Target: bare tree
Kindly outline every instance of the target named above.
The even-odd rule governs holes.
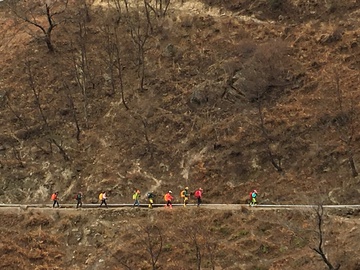
[[[315,210],[317,225],[318,246],[314,248],[312,248],[321,258],[328,268],[330,270],[339,270],[340,268],[340,264],[336,265],[338,266],[333,266],[333,265],[330,261],[324,250],[324,233],[323,229],[324,215],[324,209],[322,205],[318,205],[316,209]]]
[[[146,119],[142,117],[141,120],[142,123],[144,128],[144,136],[147,143],[148,148],[149,152],[150,150],[151,158],[153,158],[153,153],[150,140],[149,141],[148,128],[148,123]]]
[[[183,232],[188,243],[193,246],[195,255],[196,263],[196,269],[201,270],[203,259],[205,258],[209,259],[211,269],[214,270],[215,268],[215,260],[216,256],[215,253],[217,248],[217,244],[213,241],[208,231],[210,231],[201,224],[194,224],[183,228]]]
[[[109,76],[110,81],[111,89],[108,95],[111,96],[115,95],[116,91],[116,85],[115,74],[116,70],[115,65],[116,53],[116,48],[115,44],[113,40],[114,33],[112,31],[113,28],[109,25],[105,25],[103,29],[103,30],[105,37],[106,44],[105,49],[106,54],[105,63],[107,65]]]
[[[165,17],[171,1],[169,0],[144,0],[144,5],[145,13],[148,24],[150,28],[151,33],[153,33],[154,29],[152,21],[152,15],[153,13],[155,18],[163,18]]]
[[[142,92],[144,90],[145,74],[145,65],[146,67],[145,58],[145,54],[147,49],[145,45],[146,45],[148,40],[150,36],[150,32],[151,28],[148,20],[144,20],[143,15],[138,7],[138,10],[133,12],[128,8],[127,9],[127,14],[126,18],[127,24],[129,28],[130,34],[133,42],[136,47],[137,55],[136,64],[138,72],[138,76],[140,80],[140,85],[139,87]],[[124,0],[124,1],[128,7],[128,0]]]
[[[30,127],[29,126],[26,122],[25,120],[19,112],[18,113],[12,104],[11,103],[10,98],[8,95],[6,98],[6,103],[10,111],[15,117],[21,125],[21,126],[25,128],[26,132],[30,133],[31,131]],[[45,154],[50,154],[50,152],[41,146],[36,142],[33,143]],[[20,141],[20,139],[14,135],[12,136],[15,136],[17,141],[21,144],[23,144],[23,141]]]
[[[69,86],[65,83],[64,82],[64,87],[66,96],[68,100],[71,112],[72,117],[75,124],[76,130],[76,138],[78,142],[80,142],[80,138],[81,130],[79,122],[77,115],[73,97],[71,94],[71,92]]]
[[[217,242],[212,241],[211,238],[212,237],[206,237],[205,240],[205,248],[209,258],[210,266],[212,270],[215,270],[215,265],[216,253],[216,249],[217,251],[218,246]]]
[[[121,100],[126,110],[129,110],[125,97],[123,78],[123,72],[124,68],[123,61],[123,55],[125,50],[124,41],[124,34],[127,30],[121,22],[122,22],[125,16],[123,13],[122,2],[128,3],[123,0],[108,0],[108,8],[113,11],[113,16],[108,16],[105,20],[104,25],[101,29],[104,35],[104,38],[106,42],[105,50],[106,54],[105,63],[108,69],[111,89],[110,93],[107,95],[112,96],[119,91]],[[125,5],[126,10],[129,8]]]
[[[152,267],[152,270],[156,270],[159,269],[157,265],[159,259],[162,252],[163,244],[163,238],[160,228],[155,225],[151,225],[144,228],[145,236],[144,242],[143,242],[147,252],[150,258],[150,262]]]
[[[168,10],[171,0],[144,0],[144,3],[146,11],[147,17],[149,14],[149,8],[156,16],[157,17],[165,17],[166,14]]]
[[[120,51],[121,45],[121,44],[118,32],[115,29],[115,42],[116,40],[115,47],[115,66],[117,70],[118,76],[119,86],[121,97],[121,99],[122,103],[127,110],[129,110],[129,108],[125,99],[124,89],[123,78],[123,71],[122,56]]]
[[[26,23],[40,30],[49,51],[53,53],[55,49],[52,40],[52,33],[55,28],[65,20],[60,18],[60,15],[65,12],[68,4],[68,0],[56,0],[42,1],[38,0],[34,1],[29,1],[21,0],[19,1],[10,1],[9,7],[15,16]],[[59,17],[59,20],[56,19]]]
[[[281,156],[274,154],[270,146],[272,142],[272,139],[269,132],[266,127],[264,117],[262,105],[261,98],[257,101],[258,110],[258,114],[260,121],[260,129],[265,139],[266,143],[265,143],[268,156],[269,156],[270,160],[271,163],[278,172],[282,172],[283,170],[282,166],[281,165]]]
[[[185,237],[186,242],[190,245],[194,247],[194,250],[196,262],[196,268],[197,270],[201,270],[201,266],[203,253],[202,248],[203,250],[203,240],[202,233],[201,235],[202,229],[198,224],[194,224],[183,228],[183,233]]]
[[[325,211],[323,205],[320,203],[311,208],[307,210],[302,210],[298,212],[293,212],[291,216],[299,214],[301,217],[294,217],[294,221],[291,221],[288,215],[285,214],[286,219],[279,219],[279,224],[283,224],[291,231],[298,242],[300,241],[302,246],[307,246],[313,251],[321,257],[321,259],[326,265],[329,270],[340,270],[340,264],[334,266],[326,252],[324,247],[325,241],[325,228],[324,230]],[[301,223],[299,225],[299,219]]]
[[[51,145],[52,143],[56,146],[63,157],[65,161],[71,160],[70,159],[62,145],[62,143],[57,140],[55,135],[49,123],[45,113],[43,109],[43,105],[40,97],[41,91],[37,88],[33,74],[32,70],[31,63],[28,59],[25,63],[26,67],[26,71],[28,76],[29,82],[29,86],[33,94],[35,101],[36,106],[40,115],[42,121],[50,143],[50,148],[51,150]]]
[[[275,152],[271,147],[276,138],[271,134],[271,130],[266,125],[266,120],[264,114],[265,105],[270,106],[282,93],[283,88],[290,83],[285,80],[288,72],[286,60],[285,60],[287,48],[286,44],[273,41],[253,48],[252,46],[247,60],[246,58],[241,68],[235,75],[235,80],[229,83],[230,87],[246,98],[257,107],[258,126],[260,130],[265,143],[266,151],[271,163],[278,172],[282,172],[283,168],[281,163],[282,157],[279,151]]]
[[[83,116],[85,124],[85,128],[89,127],[88,99],[89,91],[89,85],[93,85],[91,82],[91,77],[89,65],[90,60],[88,56],[88,47],[87,18],[86,11],[84,14],[84,10],[80,10],[77,15],[77,19],[75,22],[78,27],[78,34],[76,39],[75,44],[73,42],[74,49],[73,60],[74,76],[80,91],[83,97]]]
[[[358,176],[358,172],[355,164],[353,151],[354,147],[354,139],[356,132],[355,125],[355,121],[356,117],[355,116],[356,112],[354,102],[354,101],[351,97],[350,99],[348,107],[346,107],[344,95],[342,90],[339,72],[335,68],[333,79],[334,77],[334,82],[337,100],[338,110],[338,114],[334,122],[337,130],[339,134],[341,142],[344,144],[345,148],[346,155],[347,155],[353,178],[354,177]]]
[[[116,251],[116,252],[113,256],[116,260],[118,262],[124,267],[129,270],[134,268],[138,269],[139,268],[131,265],[137,262],[142,261],[142,262],[147,261],[151,266],[151,270],[156,270],[160,269],[158,262],[162,253],[163,249],[163,236],[160,228],[156,225],[149,225],[140,229],[145,233],[145,237],[139,241],[139,240],[131,244],[137,246],[140,253],[135,255],[131,252],[129,253],[125,251],[120,250]],[[136,257],[136,260],[132,261],[130,254]]]

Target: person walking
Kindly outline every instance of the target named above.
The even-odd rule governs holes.
[[[58,196],[59,192],[58,191],[54,193],[53,193],[51,197],[52,202],[53,200],[53,207],[52,205],[53,209],[55,206],[59,207]]]
[[[82,207],[82,196],[83,198],[82,192],[78,192],[75,199],[76,199],[77,203],[76,208]]]
[[[202,202],[203,190],[202,188],[198,188],[194,193],[194,195],[197,200],[197,207],[199,207]]]
[[[254,206],[257,205],[257,190],[254,189],[250,194],[250,198],[251,202],[250,201],[250,206]]]
[[[190,194],[188,189],[190,188],[186,187],[181,191],[180,196],[183,200],[183,206],[186,207],[186,204],[187,206],[189,200]]]
[[[140,204],[139,200],[140,198],[140,190],[136,190],[133,195],[133,198],[134,202],[133,206],[138,206],[139,208]]]
[[[148,202],[148,206],[151,210],[153,207],[153,206],[155,195],[152,191],[151,191],[147,193]]]
[[[166,203],[165,207],[170,207],[168,208],[172,209],[172,201],[174,198],[172,195],[172,191],[167,191],[169,192],[165,194],[164,199]]]
[[[103,192],[99,194],[99,199],[101,202],[99,207],[100,207],[104,204],[106,208],[108,208],[107,201],[106,203],[107,197],[106,191],[103,191]]]

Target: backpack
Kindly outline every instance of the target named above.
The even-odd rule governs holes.
[[[185,197],[185,190],[182,190],[180,193],[180,197],[183,198]]]
[[[100,202],[103,198],[103,194],[101,192],[99,195],[99,200]]]
[[[56,194],[54,192],[51,196],[51,200],[56,200]]]
[[[75,198],[77,200],[81,200],[82,196],[81,198],[81,194],[77,194]]]
[[[196,190],[194,196],[197,198],[201,197],[201,193],[200,190]]]
[[[135,200],[136,200],[138,196],[137,193],[134,193],[132,197],[134,201]]]
[[[149,198],[149,199],[154,197],[154,194],[152,193],[147,193],[147,198]]]

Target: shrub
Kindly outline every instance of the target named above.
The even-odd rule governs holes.
[[[281,8],[281,7],[283,4],[284,0],[269,0],[269,2],[271,9],[275,10]]]

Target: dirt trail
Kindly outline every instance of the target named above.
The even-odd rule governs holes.
[[[254,16],[249,16],[237,14],[222,8],[216,7],[207,7],[205,4],[198,1],[188,1],[182,4],[180,1],[176,1],[171,7],[172,10],[180,11],[184,14],[201,15],[205,15],[215,17],[234,17],[243,22],[250,22],[258,24],[274,24],[274,21],[263,21],[258,19]]]
[[[108,204],[109,208],[99,208],[97,204],[83,204],[82,209],[76,209],[74,204],[61,204],[61,208],[52,208],[50,204],[0,204],[0,210],[5,212],[9,211],[12,212],[15,210],[24,211],[29,209],[43,211],[78,211],[82,210],[86,211],[101,210],[115,210],[132,209],[134,205],[130,204]],[[313,210],[318,206],[314,205],[260,205],[252,207],[246,204],[204,204],[199,207],[199,209],[222,210],[226,211],[231,210],[251,211],[284,210]],[[323,205],[324,210],[351,210],[360,209],[360,205]],[[154,210],[164,210],[164,204],[154,204]],[[183,208],[183,204],[173,204],[174,209],[179,208]],[[140,205],[140,209],[147,209],[148,204],[144,203]],[[196,204],[189,204],[187,208],[197,208]]]

